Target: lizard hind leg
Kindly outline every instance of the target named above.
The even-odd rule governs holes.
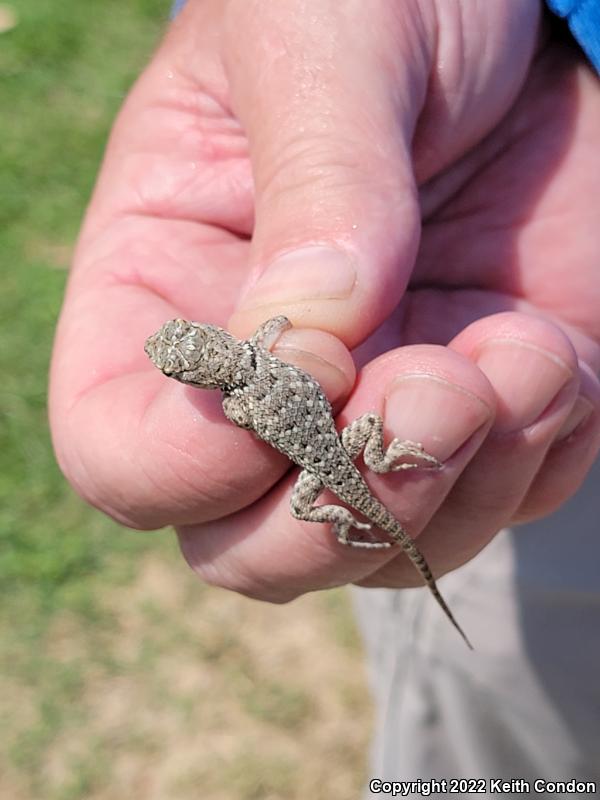
[[[343,445],[350,457],[354,460],[363,450],[363,459],[368,468],[377,473],[381,473],[418,468],[438,469],[442,467],[441,462],[423,449],[422,444],[407,440],[393,439],[389,446],[384,451],[383,430],[383,422],[381,417],[373,413],[368,413],[359,417],[342,430],[341,437]]]
[[[300,474],[293,490],[290,503],[291,514],[296,519],[313,522],[330,523],[339,542],[345,545],[359,548],[378,549],[386,549],[392,546],[391,542],[369,541],[351,538],[350,531],[354,528],[361,530],[370,530],[372,525],[358,521],[350,510],[342,506],[331,504],[327,504],[319,506],[314,505],[324,486],[317,476],[304,469]]]

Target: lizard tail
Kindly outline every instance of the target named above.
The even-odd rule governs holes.
[[[435,579],[425,558],[416,545],[414,541],[408,534],[397,519],[381,504],[377,503],[378,507],[374,513],[372,501],[369,509],[359,509],[373,522],[390,536],[405,552],[424,580],[430,591],[445,614],[470,649],[474,649],[466,634],[456,620],[450,609],[446,603],[437,586]]]
[[[473,650],[473,646],[464,631],[458,623],[450,609],[446,603],[438,588],[434,577],[426,560],[415,544],[413,540],[403,531],[406,538],[398,542],[422,576],[431,592],[449,620],[461,636],[468,647]]]

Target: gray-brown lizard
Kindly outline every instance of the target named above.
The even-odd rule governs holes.
[[[379,549],[399,545],[415,566],[445,613],[467,644],[471,645],[441,595],[426,560],[400,523],[372,493],[353,462],[363,450],[365,465],[379,473],[427,465],[439,467],[440,463],[417,443],[395,439],[383,451],[383,422],[377,414],[369,413],[358,418],[338,434],[329,402],[317,381],[306,372],[277,358],[268,350],[291,322],[281,315],[265,322],[249,340],[239,340],[220,327],[177,319],[166,323],[146,341],[145,350],[152,361],[165,375],[196,387],[222,390],[224,414],[238,426],[250,430],[302,468],[291,497],[291,513],[297,519],[318,522],[331,522],[339,542],[356,547]],[[350,536],[351,529],[368,530],[372,525],[358,521],[348,508],[331,504],[318,506],[314,503],[325,487],[387,534],[392,541],[367,540]],[[409,457],[416,460],[408,462],[398,460]]]

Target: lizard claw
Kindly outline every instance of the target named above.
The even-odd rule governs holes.
[[[349,539],[344,543],[347,545],[355,548],[372,549],[388,549],[394,546],[395,542],[373,541],[369,541]]]
[[[420,443],[402,440],[396,438],[390,444],[386,453],[386,461],[391,462],[391,471],[398,471],[412,469],[440,469],[444,466],[436,457],[426,452]],[[392,463],[401,458],[409,458],[414,460],[397,463]]]

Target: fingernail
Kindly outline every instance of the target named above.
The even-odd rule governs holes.
[[[555,442],[563,441],[569,437],[576,429],[585,424],[589,419],[594,411],[594,406],[585,398],[580,395],[575,402],[570,414],[556,436]]]
[[[420,442],[428,452],[445,462],[492,416],[492,410],[480,399],[463,388],[436,376],[423,374],[408,374],[393,380],[386,397],[384,417],[386,426],[395,437]]]
[[[480,349],[477,364],[494,387],[498,400],[494,431],[500,433],[509,433],[529,426],[537,420],[568,381],[574,376],[567,363],[553,353],[526,342],[510,339],[489,339]]]
[[[356,282],[356,271],[350,258],[343,251],[324,246],[309,246],[284,254],[269,264],[254,284],[250,286],[240,302],[241,307],[249,309],[279,303],[297,302],[303,300],[345,299],[350,295]]]
[[[334,404],[343,397],[347,397],[351,389],[346,374],[339,367],[314,353],[292,347],[276,345],[273,351],[279,358],[307,372],[317,380],[325,392],[330,402]]]

